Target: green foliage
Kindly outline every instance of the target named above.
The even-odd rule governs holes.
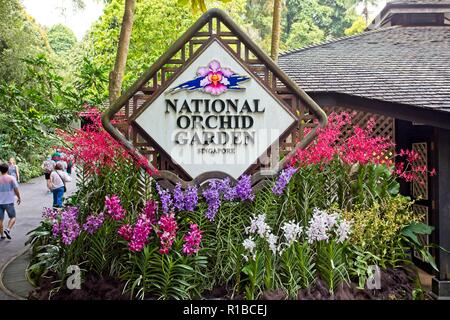
[[[367,27],[367,25],[365,19],[361,16],[357,18],[349,28],[345,29],[344,33],[348,36],[358,34],[364,31]]]
[[[358,281],[358,288],[364,289],[368,278],[370,275],[368,272],[369,266],[374,265],[378,265],[380,258],[371,253],[372,252],[362,250],[359,246],[352,245],[350,248],[350,254],[352,263],[350,264],[349,269],[350,275],[357,277]]]
[[[314,252],[311,247],[306,241],[302,243],[296,243],[292,246],[297,250],[293,254],[297,260],[297,269],[300,288],[310,288],[314,282],[316,277],[315,276],[316,272],[315,271],[315,264],[314,260],[315,256]]]
[[[20,83],[23,81],[27,69],[27,65],[24,59],[32,57],[38,54],[50,51],[44,31],[41,28],[25,11],[19,0],[0,0],[0,7],[0,81],[4,81]]]
[[[60,247],[54,244],[51,244],[51,223],[47,221],[42,221],[40,225],[26,234],[30,237],[29,238],[24,245],[30,245],[32,249],[32,258],[26,271],[27,277],[34,285],[38,284],[40,279],[46,270],[50,269],[57,268],[57,264],[60,259]]]
[[[198,285],[202,283],[201,278],[205,277],[202,273],[206,265],[206,258],[202,256],[186,257],[177,252],[167,255],[163,255],[158,252],[159,247],[153,244],[144,248],[143,252],[136,254],[130,253],[127,267],[121,277],[127,280],[126,285],[126,289],[135,297],[139,299],[144,299],[147,295],[159,299],[189,299],[200,295]]]
[[[286,0],[283,7],[282,20],[281,49],[285,50],[297,48],[342,36],[347,28],[351,27],[353,23],[358,17],[355,11],[355,5],[361,1],[355,0]],[[256,0],[248,0],[246,5],[245,20],[255,30],[251,34],[254,40],[268,52],[270,47],[270,42],[272,26],[273,1],[269,0],[260,1]]]
[[[422,258],[422,260],[429,264],[437,271],[439,271],[436,265],[434,257],[430,254],[429,249],[430,246],[426,245],[420,240],[419,241],[419,236],[423,236],[430,235],[434,228],[434,227],[426,225],[421,222],[413,222],[402,229],[401,234],[414,249],[414,250],[418,252]]]
[[[306,241],[302,243],[299,242],[294,244],[282,252],[280,264],[280,277],[281,284],[290,299],[297,299],[299,289],[311,287],[315,280],[316,266],[314,259],[315,254],[310,244],[309,245]]]
[[[196,13],[200,11],[202,12],[206,12],[207,10],[207,1],[203,0],[178,0],[178,3],[183,6],[186,5],[190,4],[191,7],[193,12]],[[226,3],[231,1],[233,0],[217,0],[224,3]]]
[[[188,6],[179,5],[178,0],[159,1],[155,0],[137,1],[126,70],[123,88],[127,87],[167,50],[166,49],[196,20]],[[113,0],[104,8],[104,13],[93,26],[88,35],[84,40],[84,49],[81,55],[89,60],[96,69],[112,70],[115,59],[124,7],[122,0]]]
[[[2,111],[0,115],[0,159],[5,160],[12,156],[16,157],[23,174],[23,181],[41,174],[40,167],[43,159],[52,147],[61,143],[55,132],[56,128],[66,128],[73,122],[75,113],[79,110],[80,106],[78,103],[77,94],[72,87],[63,85],[63,80],[55,71],[53,65],[44,54],[38,56],[24,60],[27,67],[24,83],[20,84],[10,83],[0,80],[0,104]]]
[[[344,255],[345,246],[338,243],[334,239],[327,242],[321,241],[316,243],[316,249],[317,269],[320,275],[320,277],[326,284],[331,295],[333,295],[338,285],[344,282],[349,282],[349,277],[347,269],[345,254]]]
[[[75,86],[82,97],[83,101],[93,106],[101,106],[103,102],[107,100],[108,96],[108,66],[98,66],[94,64],[92,60],[87,57],[84,57],[81,63],[77,72],[77,79],[75,82]]]
[[[288,37],[285,44],[287,48],[298,48],[317,43],[321,42],[324,38],[324,32],[317,26],[315,24],[309,23],[306,21],[298,21],[293,24],[291,32]]]
[[[247,300],[254,300],[258,298],[261,294],[263,290],[264,276],[264,256],[262,252],[257,252],[254,257],[248,261],[246,265],[242,268],[242,272],[247,275],[249,283],[245,286],[245,296]]]
[[[371,256],[367,256],[368,264],[379,264],[383,267],[396,267],[406,262],[409,258],[408,248],[402,239],[402,230],[412,223],[420,221],[421,217],[413,213],[411,207],[412,203],[408,198],[398,195],[397,196],[385,198],[382,203],[377,203],[372,206],[367,208],[363,208],[359,205],[349,210],[344,210],[343,215],[345,219],[353,221],[351,239],[351,243],[356,246],[359,252],[370,252]]]
[[[49,28],[47,34],[49,43],[52,49],[59,55],[63,54],[67,54],[74,46],[76,44],[77,40],[75,35],[71,29],[61,24],[57,24]]]

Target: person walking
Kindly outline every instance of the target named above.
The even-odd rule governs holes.
[[[16,163],[15,158],[11,157],[8,162],[8,174],[16,179],[17,182],[20,182],[20,177],[19,168]]]
[[[72,174],[73,162],[73,155],[69,155],[67,158],[67,162],[68,164],[67,168],[67,172],[70,176]]]
[[[70,182],[71,178],[63,169],[61,163],[56,163],[55,168],[50,175],[50,180],[48,180],[48,185],[49,189],[53,191],[53,208],[61,208],[63,203],[63,196],[66,191],[66,182]]]
[[[62,170],[65,172],[67,172],[68,163],[67,162],[65,159],[66,159],[66,157],[64,153],[61,153],[60,160],[56,162],[59,163],[60,163],[62,167]]]
[[[56,165],[55,161],[53,161],[51,156],[48,156],[46,160],[43,162],[42,167],[47,184],[48,192],[51,193],[51,189],[49,188],[48,187],[48,181],[50,180],[50,176],[51,172],[55,169],[55,165]]]
[[[5,164],[0,164],[0,227],[0,239],[2,240],[6,238],[11,239],[11,231],[16,221],[16,214],[14,205],[15,197],[17,197],[17,203],[19,206],[21,202],[21,198],[19,190],[19,186],[16,179],[12,176],[8,174],[9,165]],[[3,224],[5,210],[7,212],[9,220],[8,225],[6,229],[4,229]]]
[[[56,162],[58,162],[61,158],[61,154],[59,149],[58,149],[53,153],[52,158],[52,160]]]

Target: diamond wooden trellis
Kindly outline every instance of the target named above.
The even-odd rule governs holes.
[[[119,99],[112,104],[102,118],[103,126],[115,139],[122,143],[134,158],[139,159],[144,155],[150,162],[144,166],[151,170],[157,169],[158,173],[154,177],[159,183],[166,187],[172,187],[177,183],[181,183],[183,187],[193,184],[199,185],[212,178],[221,178],[226,176],[218,172],[213,172],[199,176],[192,180],[185,174],[180,166],[175,163],[167,153],[163,150],[133,122],[135,115],[143,108],[150,99],[166,86],[169,80],[180,72],[185,64],[189,63],[195,56],[196,52],[200,50],[214,38],[220,40],[235,57],[238,61],[244,65],[275,95],[280,99],[291,112],[297,116],[297,124],[294,129],[281,136],[276,152],[278,150],[282,160],[275,158],[273,145],[246,172],[252,174],[252,184],[256,187],[261,185],[276,173],[275,167],[281,168],[297,150],[306,146],[314,139],[318,127],[326,126],[327,118],[325,112],[276,65],[224,12],[218,9],[212,9],[207,12],[150,67]],[[312,129],[305,137],[302,133],[307,126]]]
[[[421,200],[429,200],[428,193],[428,173],[418,172],[417,177],[411,184],[411,192],[414,198],[418,198]],[[415,166],[421,167],[424,166],[428,166],[428,161],[427,142],[423,142],[419,143],[412,143],[412,150],[418,153],[419,156]]]
[[[343,138],[347,138],[353,134],[352,130],[354,126],[358,126],[364,128],[367,124],[369,120],[373,119],[375,122],[373,130],[373,136],[380,136],[385,138],[389,141],[394,142],[395,138],[395,123],[394,118],[380,114],[373,113],[362,111],[358,111],[350,108],[335,106],[337,107],[324,107],[325,111],[328,115],[333,112],[338,113],[344,112],[348,113],[352,115],[352,128],[344,128],[342,135]]]

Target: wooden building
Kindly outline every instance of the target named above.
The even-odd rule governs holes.
[[[375,116],[377,122],[375,132],[393,139],[398,149],[405,148],[416,150],[422,155],[423,163],[437,170],[438,176],[425,178],[425,186],[413,183],[402,185],[402,193],[418,199],[413,209],[426,214],[426,222],[436,227],[428,240],[450,251],[450,0],[397,0],[389,2],[364,33],[337,39],[321,44],[283,53],[279,59],[279,66],[327,112],[345,110],[357,111],[354,121],[360,124]],[[433,274],[432,291],[438,298],[450,298],[450,255],[441,250],[433,250],[440,271]]]

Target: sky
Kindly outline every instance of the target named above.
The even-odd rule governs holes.
[[[81,40],[85,33],[93,23],[102,14],[104,5],[102,1],[88,0],[84,0],[86,4],[85,9],[81,10],[80,9],[74,10],[73,4],[72,0],[21,0],[28,13],[35,18],[38,23],[45,26],[51,26],[55,24],[61,23],[73,30],[78,40]]]
[[[72,0],[21,0],[28,13],[35,18],[38,23],[45,26],[51,26],[55,24],[61,23],[73,30],[78,40],[81,40],[85,33],[93,23],[102,13],[104,5],[102,1],[88,0],[84,0],[87,6],[82,10],[74,10],[72,3]],[[386,3],[386,0],[381,0],[377,6],[373,6],[369,8],[369,13],[372,18],[379,13]]]

